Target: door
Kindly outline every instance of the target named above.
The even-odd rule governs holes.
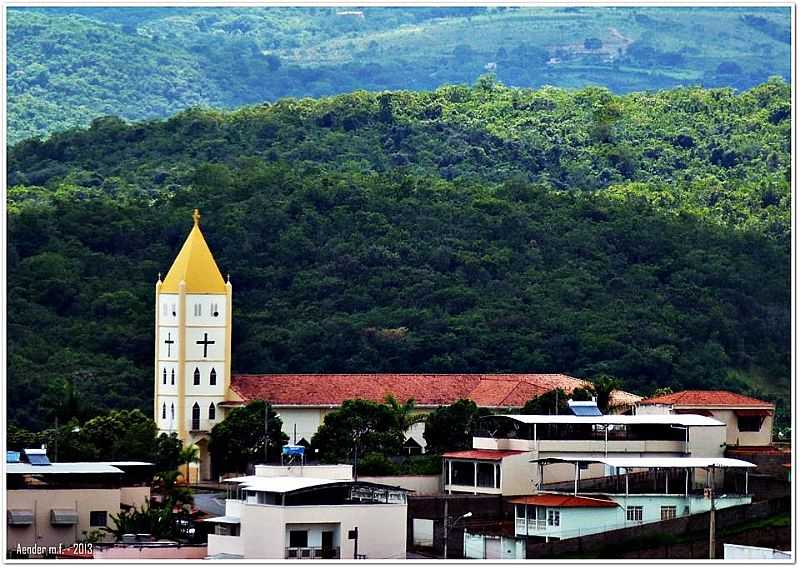
[[[485,536],[485,559],[502,559],[502,552],[501,541],[500,537],[495,537]]]
[[[321,532],[321,553],[323,559],[331,559],[336,558],[334,547],[334,532],[326,530]]]

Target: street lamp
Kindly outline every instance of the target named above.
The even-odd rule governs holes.
[[[451,524],[449,521],[449,517],[445,515],[445,528],[444,551],[444,559],[448,559],[448,546],[449,534],[452,529],[456,526],[458,522],[464,519],[471,517],[474,514],[471,512],[467,512],[458,517]]]
[[[269,416],[269,407],[265,407],[265,425],[264,423],[265,431],[265,464],[268,464],[268,446],[270,441],[268,427],[270,419]],[[281,415],[276,413],[274,419],[280,418]]]

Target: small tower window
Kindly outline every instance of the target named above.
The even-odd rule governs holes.
[[[162,315],[166,317],[167,315],[168,317],[168,306],[166,303],[162,305]]]
[[[217,317],[219,316],[219,312],[218,303],[212,303],[211,306],[211,310],[213,317]]]
[[[175,317],[177,316],[176,305],[177,304],[172,304],[172,316]]]
[[[163,374],[162,372],[163,378],[163,384],[166,385],[167,383],[167,372],[166,368],[163,368]]]
[[[162,408],[162,419],[166,419],[166,403],[163,403]]]
[[[175,419],[175,415],[174,404],[171,404],[170,409],[170,416],[171,420],[173,420]]]
[[[194,380],[193,384],[196,385],[200,385],[200,373],[199,368],[196,367],[194,371]]]
[[[173,368],[171,371],[171,384],[174,385],[175,383],[175,371]]]
[[[212,368],[210,374],[210,385],[216,385],[216,377],[217,377],[215,369]]]
[[[215,407],[213,403],[209,404],[208,415],[209,420],[215,420]]]
[[[194,307],[194,315],[198,317],[202,315],[202,305],[200,304],[195,304]]]
[[[196,431],[200,429],[200,408],[197,402],[195,402],[192,408],[192,422],[191,429]]]

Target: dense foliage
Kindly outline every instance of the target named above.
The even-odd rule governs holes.
[[[92,8],[64,7],[56,8],[11,8],[8,13],[8,80],[9,140],[15,142],[27,137],[85,125],[99,115],[114,114],[133,119],[164,117],[192,105],[231,107],[288,97],[322,96],[362,89],[432,89],[447,83],[471,83],[489,68],[506,84],[527,87],[549,85],[574,88],[600,83],[618,92],[689,85],[751,87],[774,75],[790,78],[791,10],[785,7],[703,8],[660,7],[588,8],[386,8],[372,7],[356,10],[336,8]]]
[[[262,401],[254,401],[243,407],[233,409],[225,419],[213,427],[210,434],[209,449],[214,476],[225,473],[244,473],[253,463],[265,463],[266,458],[270,462],[280,461],[282,447],[289,439],[282,431],[282,420],[278,417],[270,404]]]
[[[204,232],[222,270],[230,273],[234,288],[233,366],[238,372],[561,372],[583,377],[605,373],[622,379],[626,389],[644,394],[658,387],[726,387],[777,400],[788,394],[790,339],[790,94],[788,85],[776,79],[744,93],[698,88],[621,96],[596,88],[573,92],[549,88],[536,91],[505,88],[486,77],[476,87],[445,87],[431,93],[359,93],[323,100],[292,100],[225,113],[192,109],[166,121],[130,125],[113,118],[99,119],[89,128],[17,145],[9,154],[8,270],[9,418],[23,426],[42,428],[75,399],[92,414],[115,408],[152,408],[153,286],[157,273],[167,271],[191,224],[191,209],[200,207]]]
[[[311,444],[318,452],[319,459],[326,463],[350,463],[373,454],[385,456],[396,456],[400,454],[405,440],[404,432],[398,416],[392,406],[360,399],[344,401],[341,407],[325,415],[324,421],[311,440]],[[372,458],[373,472],[376,464]],[[368,459],[368,471],[370,466],[370,459]]]
[[[474,401],[462,399],[448,406],[441,406],[428,415],[425,425],[424,435],[426,442],[426,452],[438,454],[448,451],[466,450],[472,448],[472,437],[480,428],[479,419],[492,413],[488,409],[478,408]]]

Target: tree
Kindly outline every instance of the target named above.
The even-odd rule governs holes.
[[[408,399],[405,403],[401,404],[392,394],[388,394],[385,398],[385,403],[392,411],[395,415],[397,420],[398,426],[404,434],[414,425],[425,421],[426,417],[424,414],[414,413],[416,407],[416,403],[414,399]]]
[[[480,408],[471,400],[462,399],[448,406],[440,406],[427,417],[425,425],[424,437],[427,443],[426,452],[438,454],[448,451],[471,449],[473,432],[477,430],[479,419],[492,413],[486,409]]]
[[[567,402],[569,397],[564,390],[560,388],[556,388],[526,402],[520,412],[521,414],[542,415],[558,415],[569,414],[569,411]]]
[[[182,461],[181,454],[183,447],[182,441],[178,437],[177,433],[174,432],[169,434],[161,433],[156,440],[155,455],[154,457],[155,471],[159,472],[175,470]]]
[[[186,472],[184,476],[184,480],[187,485],[190,481],[190,473],[189,475],[190,464],[199,462],[199,447],[195,444],[190,444],[181,449],[179,456],[180,463],[186,465]]]
[[[266,438],[265,433],[265,412],[268,417],[268,435],[269,439],[268,452],[274,460],[279,457],[282,446],[288,441],[288,437],[282,431],[282,421],[277,416],[270,404],[263,401],[254,401],[243,407],[234,409],[225,420],[212,427],[209,444],[209,450],[212,457],[212,465],[217,472],[245,472],[250,464],[263,462]]]
[[[395,456],[400,454],[405,437],[396,413],[390,406],[361,399],[343,401],[341,408],[326,415],[324,421],[311,441],[312,446],[318,449],[321,461],[329,463],[344,462],[372,453],[377,453],[386,456]]]
[[[659,397],[661,396],[668,395],[673,393],[673,389],[672,388],[668,386],[669,387],[661,387],[654,389],[654,390],[651,395],[651,398]]]
[[[609,410],[611,397],[613,391],[621,388],[622,384],[620,380],[615,377],[603,374],[600,374],[595,377],[593,381],[594,390],[597,397],[597,405],[601,412],[605,413]]]

